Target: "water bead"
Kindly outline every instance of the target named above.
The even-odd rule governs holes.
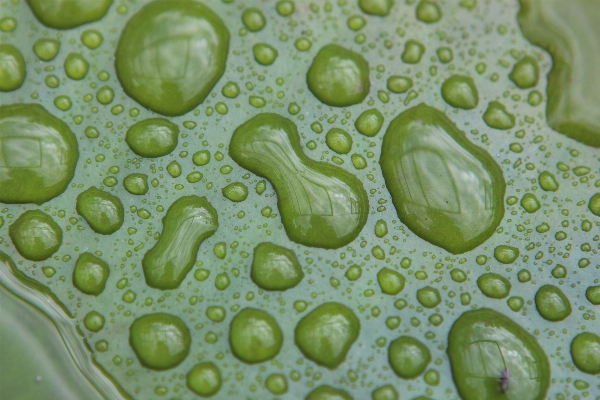
[[[6,92],[13,91],[21,87],[21,86],[25,80],[26,74],[26,70],[25,61],[21,52],[15,46],[8,44],[0,44],[0,92]]]
[[[19,216],[8,228],[8,233],[17,251],[25,258],[32,261],[42,261],[49,258],[61,247],[63,238],[63,233],[59,225],[47,214],[39,210],[28,210]]]

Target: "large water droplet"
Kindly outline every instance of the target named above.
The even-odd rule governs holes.
[[[57,29],[68,29],[76,27],[83,24],[99,20],[107,13],[108,9],[112,3],[112,0],[96,0],[92,1],[86,0],[71,0],[67,1],[61,0],[26,0],[35,16],[40,22],[49,27]]]
[[[16,90],[23,84],[26,76],[26,70],[25,61],[20,51],[15,46],[8,44],[0,44],[0,91],[5,92]]]
[[[262,310],[254,308],[245,308],[234,317],[231,322],[229,332],[229,344],[234,355],[239,359],[247,363],[252,364],[263,362],[273,358],[278,354],[283,343],[283,334],[276,320],[268,313]]]
[[[9,235],[18,252],[26,259],[34,261],[41,261],[50,257],[59,249],[62,244],[62,231],[58,224],[47,214],[39,210],[30,210],[25,212],[9,226]]]
[[[88,189],[77,196],[76,208],[77,212],[81,215],[95,232],[105,235],[111,234],[117,231],[122,225],[124,221],[124,209],[121,200],[117,197],[93,186]]]

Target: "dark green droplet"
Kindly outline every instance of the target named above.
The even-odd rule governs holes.
[[[76,210],[82,216],[96,233],[107,235],[114,233],[121,227],[124,221],[124,209],[121,200],[117,197],[93,186],[77,195]]]
[[[352,147],[353,141],[351,136],[344,130],[340,128],[331,128],[326,135],[326,143],[329,148],[339,154],[346,154],[350,152]]]
[[[477,280],[477,285],[484,295],[490,298],[499,299],[507,298],[510,293],[512,287],[509,281],[501,275],[493,273],[487,273],[481,275]]]
[[[126,142],[133,152],[140,156],[149,158],[160,157],[164,156],[172,152],[176,147],[178,142],[179,128],[177,125],[163,118],[154,118],[141,121],[131,126],[127,131],[125,139]]]
[[[103,292],[107,280],[110,273],[109,267],[107,263],[98,257],[88,252],[83,252],[77,259],[73,273],[73,284],[77,289],[86,294],[97,296]]]
[[[218,219],[217,212],[205,197],[191,196],[185,196],[176,200],[169,208],[163,219],[163,229],[157,244],[145,254],[142,261],[142,265],[147,286],[164,290],[178,288],[195,263],[198,250],[203,241],[214,234],[218,227]]]
[[[132,348],[141,363],[146,367],[157,370],[163,370],[173,368],[182,362],[188,354],[190,349],[191,339],[189,330],[185,324],[179,317],[165,313],[155,313],[141,316],[136,319],[129,328],[129,341]]]
[[[517,312],[521,310],[524,306],[525,302],[523,298],[518,296],[511,296],[507,301],[508,306],[510,307],[512,311]]]
[[[223,196],[230,200],[234,202],[240,202],[244,201],[247,197],[249,192],[247,186],[240,182],[235,182],[228,185],[222,189]]]
[[[297,285],[303,279],[304,275],[302,268],[293,250],[268,242],[264,242],[259,244],[255,247],[250,276],[254,283],[264,290],[278,290],[283,291],[291,288]]]
[[[523,208],[529,213],[533,213],[537,211],[541,208],[541,205],[539,201],[535,195],[531,193],[526,193],[522,198],[520,203]]]
[[[336,369],[345,359],[348,351],[359,335],[361,326],[359,320],[351,309],[342,304],[334,302],[328,302],[317,307],[299,321],[295,329],[295,342],[305,357],[330,369]]]
[[[41,38],[36,41],[33,46],[33,50],[40,60],[45,61],[50,61],[54,59],[58,53],[61,45],[60,41],[53,39],[45,38]]]
[[[506,245],[498,245],[494,250],[494,256],[497,261],[503,264],[511,264],[516,261],[520,253],[518,248]]]
[[[383,17],[388,15],[394,3],[394,0],[360,0],[358,1],[360,9],[367,14],[381,16]]]
[[[600,305],[600,285],[596,286],[591,286],[586,289],[586,297],[591,304],[596,305]]]
[[[585,332],[576,336],[571,343],[571,355],[574,363],[579,370],[592,375],[600,374],[600,336],[590,332]]]
[[[163,115],[176,116],[187,113],[203,102],[224,72],[229,46],[229,32],[221,19],[209,8],[200,2],[180,0],[160,0],[148,3],[129,19],[122,32],[115,54],[115,67],[119,81],[126,93],[143,106]]]
[[[383,140],[380,162],[384,178],[399,217],[418,236],[455,254],[471,250],[485,241],[493,234],[503,217],[505,184],[501,169],[487,152],[468,141],[465,136],[444,113],[434,108],[421,104],[402,113],[390,123]]]
[[[275,114],[264,113],[253,117],[235,130],[229,146],[229,156],[242,167],[270,180],[274,187],[278,198],[278,208],[287,234],[291,240],[304,245],[325,248],[338,248],[351,242],[357,237],[366,221],[368,213],[368,199],[361,182],[354,176],[338,167],[309,159],[302,151],[296,125],[288,119]]]
[[[507,111],[505,106],[501,103],[497,101],[491,101],[483,116],[484,122],[490,127],[495,129],[504,130],[512,129],[515,125],[515,116],[511,114]]]
[[[441,303],[441,297],[438,289],[428,286],[417,290],[417,299],[421,305],[427,308],[433,308]]]
[[[61,229],[57,223],[47,214],[39,210],[29,210],[20,215],[9,227],[9,235],[17,251],[25,258],[32,261],[42,261],[53,255],[61,247],[63,234]]]
[[[20,51],[15,46],[8,44],[0,44],[0,91],[7,92],[20,88],[24,81],[26,76],[26,68],[25,61]]]
[[[32,203],[41,204],[59,195],[65,191],[74,174],[79,154],[77,142],[75,136],[66,123],[47,112],[42,106],[35,104],[15,104],[6,106],[0,106],[0,146],[3,150],[0,156],[0,202],[9,203]]]
[[[529,56],[525,56],[515,64],[509,76],[510,78],[519,88],[524,89],[532,87],[536,85],[539,79],[539,67],[537,62],[534,57]]]
[[[68,29],[76,27],[83,24],[99,20],[107,13],[108,9],[112,3],[112,0],[96,0],[92,1],[86,0],[71,0],[67,1],[61,0],[26,0],[36,18],[43,24],[51,28],[58,29]]]
[[[561,321],[568,317],[571,313],[571,307],[569,299],[566,296],[558,287],[551,285],[544,285],[536,292],[535,299],[536,308],[541,316],[546,320],[554,322]]]
[[[382,268],[377,275],[377,279],[380,287],[383,293],[390,295],[397,295],[404,288],[405,284],[405,277],[401,274],[388,268]]]
[[[189,389],[196,394],[202,397],[210,397],[218,393],[222,385],[222,379],[220,370],[213,362],[202,362],[194,366],[186,376],[186,382]]]
[[[463,109],[472,109],[476,107],[478,103],[478,92],[476,87],[472,78],[462,75],[453,75],[443,83],[441,92],[444,99],[451,106]]]
[[[374,108],[365,111],[358,117],[355,123],[355,126],[358,132],[366,136],[371,137],[375,136],[380,130],[382,126],[384,121],[384,117],[378,109]]]
[[[283,343],[283,334],[276,320],[268,313],[262,310],[254,308],[246,308],[242,310],[232,319],[229,330],[229,343],[232,351],[235,356],[242,361],[251,364],[263,362],[273,358],[278,354]]]
[[[369,93],[370,87],[368,62],[360,54],[335,44],[330,44],[321,48],[313,60],[307,74],[307,83],[310,90],[320,101],[330,106],[343,107],[361,103]]]
[[[463,313],[453,325],[448,336],[448,354],[456,387],[463,400],[501,399],[544,400],[550,383],[550,368],[548,359],[534,336],[506,316],[490,309],[484,308]],[[507,386],[506,393],[502,393],[503,383],[502,376],[509,376],[503,381]]]
[[[400,377],[404,379],[414,379],[423,373],[427,366],[431,361],[431,354],[427,346],[420,341],[412,337],[406,336],[402,336],[391,342],[388,351],[388,358],[390,365],[395,373]]]
[[[143,195],[147,193],[149,189],[148,184],[148,176],[145,174],[138,173],[134,173],[125,177],[123,181],[123,185],[128,192],[135,195]]]

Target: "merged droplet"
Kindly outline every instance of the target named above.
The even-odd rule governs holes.
[[[123,30],[115,54],[116,59],[115,64],[117,75],[126,93],[143,106],[163,115],[174,116],[185,114],[203,102],[225,70],[229,43],[229,32],[220,18],[210,9],[201,3],[195,1],[177,0],[157,0],[146,5],[130,18]]]
[[[330,369],[337,368],[346,358],[348,351],[358,337],[360,330],[360,322],[351,309],[340,303],[331,302],[320,305],[299,321],[294,332],[294,339],[301,352],[307,358]]]
[[[277,290],[284,291],[297,285],[304,278],[304,273],[294,251],[270,242],[264,242],[259,244],[255,247],[250,276],[254,283],[264,290]]]
[[[454,107],[465,109],[472,109],[476,107],[478,103],[478,91],[471,77],[460,75],[453,75],[442,84],[441,94],[444,99],[448,104]]]
[[[32,203],[41,204],[63,193],[74,174],[77,161],[79,156],[77,142],[74,134],[64,122],[47,112],[42,106],[35,104],[15,104],[6,106],[0,106],[0,154],[0,202],[9,203]]]
[[[141,316],[134,321],[129,329],[129,341],[131,346],[139,360],[145,366],[157,370],[163,370],[175,367],[185,359],[190,350],[191,338],[189,330],[185,324],[179,317],[165,313],[155,313]]]
[[[571,343],[571,355],[574,363],[578,369],[586,373],[595,375],[596,374],[600,374],[600,336],[590,332],[585,332],[576,336]]]
[[[169,208],[163,219],[163,229],[157,244],[145,254],[142,261],[142,265],[146,282],[151,287],[164,290],[178,288],[195,263],[198,250],[203,241],[214,234],[218,228],[218,216],[215,209],[205,197],[191,196],[185,196],[176,200]]]
[[[112,3],[112,0],[96,0],[92,1],[86,0],[71,0],[67,1],[61,0],[26,0],[36,18],[43,24],[51,28],[58,29],[68,29],[76,27],[83,24],[99,20],[107,13],[108,9]]]
[[[471,250],[485,241],[492,235],[502,219],[504,212],[503,200],[505,189],[505,182],[501,169],[487,152],[469,142],[464,135],[444,113],[434,108],[421,104],[402,113],[391,122],[384,137],[380,163],[385,181],[400,219],[418,236],[455,254]]]
[[[176,147],[178,142],[179,128],[177,125],[164,118],[151,118],[136,123],[127,130],[125,141],[134,153],[143,157],[151,158],[164,156],[172,152]]]
[[[398,376],[405,379],[414,379],[423,373],[428,365],[431,361],[431,353],[425,344],[415,338],[407,336],[401,336],[390,343],[388,351],[388,359],[391,367]]]
[[[600,147],[600,78],[597,73],[595,66],[600,64],[600,55],[597,38],[600,37],[600,26],[597,22],[600,18],[600,10],[594,2],[581,1],[575,2],[567,2],[560,0],[527,0],[521,2],[521,9],[518,15],[518,20],[524,36],[533,43],[546,49],[553,58],[552,69],[548,75],[546,116],[549,124],[555,130],[590,146]],[[531,83],[534,79],[527,79],[527,84]],[[527,74],[534,74],[533,70]]]
[[[20,51],[15,46],[8,44],[0,44],[0,91],[5,92],[12,91],[20,88],[24,81],[26,76],[26,70],[25,61]]]
[[[103,260],[93,254],[88,252],[83,252],[77,259],[73,273],[73,284],[77,289],[86,294],[97,296],[103,292],[107,280],[110,273],[109,265]]]
[[[561,321],[568,317],[571,313],[571,305],[567,296],[563,293],[561,289],[553,285],[544,285],[537,290],[535,297],[535,301],[536,307],[540,315],[546,320],[554,322]]]
[[[263,362],[273,358],[278,354],[283,343],[283,334],[276,320],[268,313],[262,310],[254,308],[246,308],[242,310],[232,319],[229,330],[229,344],[234,355],[239,359],[249,364],[253,364]]]
[[[20,215],[9,227],[9,235],[17,251],[25,258],[32,261],[41,261],[46,259],[53,255],[59,249],[62,244],[62,231],[58,224],[47,214],[39,210],[29,210]]]
[[[292,240],[303,245],[324,248],[336,248],[346,245],[356,238],[366,222],[368,214],[368,198],[361,182],[354,176],[338,167],[309,159],[302,151],[296,125],[288,119],[275,114],[265,113],[253,117],[235,130],[229,146],[229,156],[241,166],[270,180],[274,187],[278,197],[278,206],[287,235]]]
[[[321,102],[331,106],[343,107],[361,103],[365,98],[370,90],[369,69],[368,62],[358,53],[335,44],[330,44],[321,48],[313,60],[307,74],[307,83],[310,90]]]
[[[76,208],[77,212],[81,215],[95,232],[100,234],[107,235],[114,233],[121,227],[124,221],[124,209],[121,200],[117,197],[93,186],[88,189],[80,193],[77,197]]]

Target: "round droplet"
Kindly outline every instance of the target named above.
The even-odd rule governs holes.
[[[515,125],[515,116],[511,114],[507,111],[505,106],[501,103],[497,101],[491,101],[483,116],[484,122],[490,127],[495,129],[504,130],[512,129]]]
[[[206,311],[206,315],[211,321],[216,322],[221,322],[224,320],[226,316],[226,312],[224,308],[220,306],[210,306],[212,307],[208,307]]]
[[[523,208],[529,213],[533,213],[537,211],[541,208],[541,205],[539,201],[535,195],[531,193],[526,193],[522,198],[520,203]]]
[[[239,359],[249,364],[253,364],[263,362],[273,358],[278,354],[283,343],[283,334],[276,320],[268,313],[262,310],[254,308],[245,308],[238,313],[231,321],[229,332],[229,344],[234,355]]]
[[[523,89],[532,87],[536,85],[539,79],[539,67],[537,62],[534,57],[529,56],[525,56],[515,64],[509,76],[512,81],[520,88]]]
[[[440,20],[442,16],[442,12],[438,4],[433,1],[429,0],[421,0],[417,6],[416,11],[416,18],[422,22],[431,23],[436,22]]]
[[[252,32],[256,32],[262,30],[266,24],[266,20],[263,14],[260,9],[256,8],[248,8],[243,11],[242,17],[242,21],[248,30]]]
[[[95,311],[90,311],[84,318],[84,325],[89,331],[94,332],[99,332],[104,326],[105,322],[105,318],[99,313]]]
[[[92,29],[83,31],[80,38],[84,45],[90,49],[94,49],[98,48],[101,44],[103,40],[103,37],[99,31]]]
[[[387,83],[387,87],[391,92],[398,93],[403,93],[410,89],[413,85],[413,81],[410,77],[400,76],[395,75],[388,78]]]
[[[551,191],[553,192],[559,189],[559,185],[554,175],[551,173],[547,171],[543,171],[539,176],[539,183],[541,188],[546,191]]]
[[[431,354],[427,346],[420,341],[412,337],[406,336],[402,336],[391,342],[388,351],[388,359],[391,367],[398,376],[404,379],[413,379],[422,374],[431,360]]]
[[[4,17],[0,18],[0,31],[7,32],[11,32],[15,30],[17,26],[17,22],[15,18],[9,17]]]
[[[441,300],[441,297],[438,289],[428,286],[417,291],[417,299],[421,305],[427,308],[433,308],[440,304]]]
[[[266,379],[265,386],[271,393],[275,395],[279,395],[287,393],[288,387],[287,379],[284,374],[275,373],[277,374],[272,374]]]
[[[359,5],[363,12],[372,15],[382,16],[383,17],[389,14],[395,0],[359,0]]]
[[[462,75],[453,75],[442,84],[442,96],[447,103],[452,106],[463,109],[472,109],[476,107],[478,103],[478,92],[472,78]]]
[[[339,154],[346,154],[350,152],[353,143],[352,138],[346,131],[340,128],[333,128],[328,131],[326,138],[326,143],[329,148]]]
[[[461,398],[465,400],[498,399],[544,400],[550,381],[550,367],[546,355],[534,336],[506,316],[490,309],[483,308],[478,310],[465,312],[454,323],[448,336],[448,347],[447,351],[451,364],[454,381]]]
[[[196,394],[203,397],[210,397],[218,393],[222,385],[222,377],[219,369],[213,362],[204,362],[195,365],[186,376],[186,382],[189,389]]]
[[[511,264],[516,261],[520,253],[518,249],[514,247],[506,245],[498,245],[494,250],[494,256],[497,261],[503,264]]]
[[[99,20],[106,14],[113,0],[96,0],[92,1],[86,0],[70,0],[65,2],[64,0],[27,0],[27,3],[35,16],[39,21],[50,28],[61,29],[68,29],[76,27],[83,24]]]
[[[66,58],[64,62],[64,69],[66,74],[70,79],[77,80],[81,80],[87,75],[89,68],[89,64],[85,58],[81,54],[75,53],[70,53]]]
[[[466,137],[444,113],[434,108],[421,104],[402,113],[390,123],[383,140],[380,163],[387,187],[401,221],[420,237],[455,254],[473,249],[488,239],[500,223],[504,214],[503,198],[506,186],[502,171],[491,156],[484,150],[472,144]]]
[[[20,51],[15,46],[8,44],[0,44],[0,91],[5,92],[13,91],[21,87],[26,77],[26,70],[25,61]]]
[[[384,122],[384,118],[380,111],[374,108],[365,111],[358,117],[355,123],[355,126],[358,132],[366,136],[371,137],[375,136],[380,130]]]
[[[222,189],[223,196],[230,200],[234,202],[240,202],[244,201],[247,197],[249,193],[248,189],[246,185],[240,182],[235,182],[228,185]]]
[[[299,321],[295,329],[295,342],[305,357],[330,369],[336,369],[345,359],[348,351],[358,337],[360,330],[360,321],[351,309],[342,304],[334,302],[328,302],[317,307]]]
[[[259,244],[255,247],[250,276],[254,283],[264,290],[279,290],[283,291],[291,288],[297,285],[304,278],[304,273],[294,251],[270,242],[264,242]]]
[[[98,257],[88,252],[83,252],[77,259],[73,273],[73,284],[77,289],[86,294],[97,296],[103,292],[107,280],[110,272],[108,264]]]
[[[287,16],[291,15],[294,11],[295,9],[295,5],[293,1],[283,0],[277,2],[276,7],[277,12],[282,16]]]
[[[499,299],[507,298],[510,293],[512,287],[509,281],[501,275],[493,273],[487,273],[481,275],[477,280],[477,285],[484,295],[490,298]]]
[[[574,363],[578,369],[586,373],[594,375],[596,374],[600,374],[600,337],[596,334],[588,332],[584,332],[576,336],[571,343],[571,355]]]
[[[179,128],[177,125],[163,118],[154,118],[141,121],[131,126],[127,131],[125,141],[134,153],[143,157],[152,158],[165,156],[173,151],[176,147],[178,142]]]
[[[259,43],[254,45],[252,49],[253,51],[254,58],[259,64],[264,65],[271,65],[276,59],[278,55],[278,51],[272,46],[268,44],[264,43]]]
[[[182,168],[180,164],[176,161],[175,160],[170,162],[167,166],[167,171],[171,177],[175,178],[179,177],[182,173]]]
[[[188,354],[190,349],[191,339],[189,330],[185,324],[179,317],[165,313],[155,313],[141,316],[136,319],[129,328],[129,341],[132,348],[139,360],[144,366],[157,370],[163,370],[172,368],[176,366],[184,360]]]
[[[96,96],[96,100],[97,98],[98,102],[104,105],[108,105],[109,104],[113,101],[114,97],[114,92],[112,88],[108,86],[103,86],[97,91]]]
[[[514,297],[510,297],[507,301],[508,306],[515,312],[517,312],[521,310],[524,306],[525,302],[523,298],[518,296],[512,296]]]
[[[37,55],[40,60],[45,61],[50,61],[54,59],[58,53],[60,48],[60,41],[53,39],[43,38],[36,41],[33,46],[34,53]]]
[[[388,268],[382,268],[377,275],[377,279],[380,287],[383,293],[390,295],[397,295],[404,288],[405,284],[405,277],[401,274]]]
[[[399,395],[395,388],[391,385],[386,385],[376,389],[372,393],[372,400],[399,400]]]
[[[126,93],[143,106],[163,115],[174,116],[185,114],[203,102],[224,72],[229,45],[229,32],[220,18],[210,9],[200,2],[180,0],[160,0],[148,3],[129,19],[122,32],[115,54],[115,66],[118,78]]]
[[[423,44],[417,41],[413,40],[408,40],[405,44],[403,52],[401,56],[402,61],[409,64],[414,64],[419,63],[425,51],[425,48]]]
[[[123,181],[123,185],[128,192],[135,195],[143,195],[147,193],[149,189],[148,184],[148,176],[145,174],[138,173],[134,173],[125,177]]]
[[[569,300],[563,292],[558,287],[551,285],[543,285],[537,292],[535,296],[535,301],[536,307],[540,315],[545,319],[552,322],[561,321],[568,317],[571,313],[571,305]]]
[[[46,111],[42,106],[35,104],[17,104],[0,107],[0,146],[3,150],[0,155],[0,202],[9,203],[32,203],[41,204],[63,193],[74,174],[79,153],[75,136],[66,124]]]
[[[32,261],[41,261],[46,259],[53,255],[59,249],[62,244],[62,231],[58,224],[47,214],[39,210],[29,210],[20,215],[9,227],[9,235],[15,247],[21,256]]]
[[[121,200],[117,197],[93,186],[77,195],[76,210],[82,216],[96,233],[107,235],[114,233],[121,227],[124,221],[124,209]]]
[[[351,396],[345,391],[340,389],[336,389],[328,385],[322,385],[315,389],[309,393],[305,400],[353,400],[352,396]]]
[[[313,60],[307,74],[307,83],[310,90],[321,102],[331,106],[343,107],[361,103],[369,93],[370,87],[368,62],[360,54],[335,44],[330,44],[321,48]]]
[[[588,209],[595,215],[600,217],[600,193],[595,193],[590,199],[588,205]]]
[[[594,305],[600,305],[600,285],[598,286],[591,286],[586,289],[586,298]]]

